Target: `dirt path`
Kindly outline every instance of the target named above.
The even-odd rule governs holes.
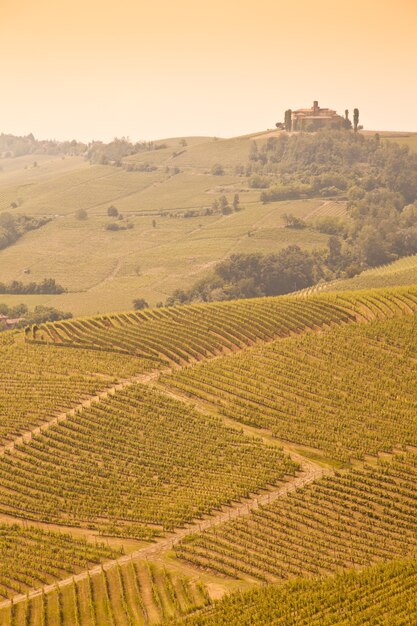
[[[149,545],[122,556],[117,559],[108,561],[103,564],[81,572],[77,574],[44,586],[25,594],[15,595],[13,599],[0,602],[0,609],[36,597],[54,590],[58,586],[62,588],[72,584],[74,580],[78,582],[84,580],[90,575],[99,575],[102,569],[107,570],[133,560],[141,560],[157,556],[171,549],[187,536],[212,528],[230,520],[249,515],[251,511],[285,496],[289,493],[313,482],[332,472],[329,468],[308,459],[288,448],[285,450],[293,460],[299,463],[301,470],[296,477],[291,477],[275,486],[237,502],[231,506],[225,506],[220,510],[179,529]],[[158,391],[187,403],[201,411],[213,414],[215,412],[208,407],[195,402],[186,396],[174,393],[162,386],[157,385],[161,371],[154,371],[148,374],[137,375],[112,386],[80,403],[68,412],[61,413],[51,420],[32,430],[25,433],[20,437],[0,449],[0,454],[13,450],[17,444],[30,441],[33,436],[46,430],[51,426],[65,420],[74,414],[77,409],[89,407],[92,403],[100,401],[137,382],[154,386],[156,382]],[[272,439],[267,431],[258,430],[255,434],[252,429],[247,431],[243,425],[228,418],[227,425],[261,438],[267,443],[281,446],[280,442]]]
[[[7,600],[0,603],[0,609],[8,607],[13,603],[24,602],[27,598],[31,599],[54,590],[58,586],[62,588],[79,581],[85,580],[89,575],[93,576],[101,573],[102,569],[107,570],[130,561],[130,560],[145,559],[156,556],[163,552],[171,549],[185,537],[212,528],[230,520],[249,515],[251,511],[276,500],[281,497],[314,481],[331,471],[301,457],[303,466],[300,474],[296,477],[262,494],[256,494],[242,502],[230,507],[224,507],[219,513],[198,521],[184,528],[179,529],[168,537],[162,538],[155,543],[114,560],[108,561],[101,566],[97,566],[70,577],[66,578],[32,591],[28,595],[22,594],[13,597],[13,601]]]
[[[33,436],[40,434],[54,425],[67,419],[75,414],[77,410],[90,407],[94,403],[105,399],[119,391],[128,387],[137,382],[145,384],[157,379],[160,375],[160,371],[154,371],[148,374],[144,374],[131,377],[111,386],[79,403],[69,410],[58,414],[50,420],[43,423],[39,426],[25,432],[21,435],[5,445],[0,447],[0,455],[4,455],[7,452],[12,452],[16,446],[29,442]]]

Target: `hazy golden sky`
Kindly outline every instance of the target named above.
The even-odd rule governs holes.
[[[341,112],[359,106],[362,124],[371,129],[417,130],[417,0],[192,0],[0,0],[0,131],[21,134],[32,132],[39,138],[109,139],[124,135],[134,140],[196,134],[228,136],[269,128],[282,119],[284,109],[311,105],[314,99]]]

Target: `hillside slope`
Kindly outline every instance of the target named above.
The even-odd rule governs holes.
[[[0,210],[32,216],[46,215],[54,218],[42,231],[28,234],[14,245],[0,252],[0,283],[15,280],[40,282],[46,277],[52,277],[71,292],[57,296],[2,296],[1,301],[10,304],[25,302],[32,308],[40,302],[81,315],[130,308],[135,297],[144,297],[152,305],[165,300],[175,289],[189,287],[219,261],[234,252],[273,252],[293,243],[307,249],[325,248],[327,236],[309,229],[298,231],[284,229],[283,215],[289,213],[305,218],[323,205],[324,199],[289,200],[262,205],[258,189],[250,189],[248,178],[237,173],[236,168],[245,168],[255,138],[259,146],[268,140],[262,134],[232,139],[194,138],[163,140],[165,148],[141,152],[123,160],[123,167],[90,164],[80,156],[52,157],[44,155],[2,159],[0,175]],[[225,195],[231,205],[235,193],[239,194],[241,211],[229,215],[209,214],[213,202]],[[107,208],[114,205],[125,218],[120,222],[107,216]],[[106,231],[108,225],[126,227],[130,222],[131,230]],[[211,169],[217,163],[223,167],[224,175],[213,175]],[[79,210],[87,211],[87,219],[78,219]]]
[[[310,298],[282,297],[164,308],[68,320],[0,336],[0,373],[7,383],[0,392],[0,403],[4,418],[0,456],[0,594],[0,624],[7,626],[124,626],[171,623],[190,615],[191,624],[222,623],[223,618],[243,624],[258,613],[258,624],[281,618],[297,625],[291,598],[295,600],[304,625],[309,625],[312,601],[318,624],[338,624],[340,613],[361,623],[375,611],[379,618],[403,617],[401,601],[414,616],[408,597],[415,591],[414,563],[391,565],[390,560],[411,558],[417,551],[417,535],[415,495],[417,432],[415,406],[417,288],[404,288],[322,294]],[[207,606],[225,594],[279,581],[282,585],[252,592],[242,604],[240,592],[219,605]],[[316,579],[353,568],[363,570],[332,579]],[[324,598],[329,612],[321,615],[317,598]],[[398,601],[387,604],[385,597],[389,587]],[[347,605],[340,597],[342,584],[348,591]],[[49,548],[31,556],[49,538]],[[378,580],[382,591],[369,599]],[[384,561],[382,569],[365,569]],[[300,575],[305,581],[284,582]]]

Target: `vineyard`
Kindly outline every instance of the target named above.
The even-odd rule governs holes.
[[[57,586],[50,591],[39,593],[34,597],[10,606],[0,608],[0,626],[145,626],[159,623],[163,620],[173,618],[210,604],[210,598],[203,584],[172,573],[169,569],[148,562],[130,561],[125,564],[102,569],[99,574],[73,578],[72,582],[64,586]]]
[[[64,355],[59,349],[24,344],[16,335],[4,334],[0,348],[0,379],[2,383],[0,387],[0,446],[27,431],[48,421],[56,414],[64,412],[84,399],[94,395],[118,381],[149,369],[149,364],[141,359],[101,352],[84,350],[67,350]]]
[[[49,323],[33,330],[31,341],[64,346],[78,346],[138,355],[151,359],[157,364],[183,365],[247,347],[259,341],[263,342],[297,333],[326,328],[330,325],[408,314],[417,309],[417,291],[415,287],[400,290],[331,294],[305,299],[287,297],[265,298],[164,308]]]
[[[178,556],[200,567],[207,568],[231,577],[246,577],[263,582],[271,582],[295,576],[322,575],[345,568],[368,566],[376,562],[417,554],[417,528],[415,483],[417,479],[417,453],[408,453],[396,456],[391,460],[379,460],[378,464],[325,477],[271,504],[254,510],[250,516],[229,522],[183,541],[175,547]]]
[[[33,437],[29,444],[16,444],[13,454],[0,456],[0,512],[48,522],[93,525],[115,535],[124,536],[152,537],[160,529],[171,529],[264,487],[278,482],[296,471],[297,466],[276,447],[264,445],[259,439],[246,436],[233,429],[225,427],[218,418],[203,416],[184,404],[138,385],[131,386],[68,416],[66,420]]]
[[[280,439],[321,449],[333,458],[342,460],[390,450],[397,445],[415,445],[417,438],[417,393],[415,383],[417,375],[417,319],[415,315],[334,328],[330,332],[296,336],[249,349],[236,354],[186,368],[160,378],[162,384],[183,394],[215,406],[222,415],[245,424],[267,429]]]
[[[69,535],[49,532],[33,527],[24,528],[17,525],[0,524],[0,599],[9,598],[27,591],[69,576],[95,564],[99,564],[103,560],[120,556],[120,554],[104,545],[88,543],[83,540],[76,540]]]
[[[314,626],[362,626],[366,625],[405,626],[412,626],[417,623],[417,602],[416,597],[417,575],[417,562],[413,560],[404,560],[370,568],[361,572],[353,571],[325,579],[297,580],[279,586],[273,585],[250,591],[243,594],[234,594],[226,597],[222,602],[191,617],[169,622],[171,626],[232,626]]]
[[[417,288],[408,287],[391,290],[327,293],[305,298],[283,297],[155,309],[67,320],[0,335],[0,626],[143,626],[155,624],[293,624],[298,626],[371,624],[374,613],[386,615],[386,625],[413,624],[417,546],[416,485],[417,479]],[[241,590],[217,602],[225,592]],[[401,620],[408,612],[412,621]]]

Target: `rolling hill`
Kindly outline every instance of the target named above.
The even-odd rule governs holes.
[[[176,289],[186,290],[234,252],[274,253],[293,243],[315,254],[317,278],[342,275],[336,261],[355,252],[347,233],[357,227],[363,210],[365,233],[380,207],[397,202],[396,183],[407,193],[407,175],[374,192],[375,206],[368,208],[374,188],[390,170],[374,168],[375,159],[395,158],[406,152],[385,142],[398,141],[414,150],[414,134],[381,134],[360,152],[361,135],[340,135],[337,151],[312,137],[291,143],[292,159],[281,167],[279,184],[275,185],[280,151],[286,147],[275,130],[229,139],[205,137],[169,138],[117,160],[94,154],[90,162],[79,154],[36,154],[0,159],[0,213],[48,218],[0,250],[0,283],[39,282],[49,276],[68,290],[63,294],[1,295],[0,302],[53,305],[77,316],[0,333],[0,626],[173,626],[269,624],[337,626],[412,625],[416,622],[417,481],[417,257],[410,256],[376,267],[353,278],[324,283],[292,295],[157,307]],[[131,311],[132,300],[141,297],[152,307]],[[413,206],[407,223],[394,222],[412,237]],[[343,241],[339,248],[328,244],[334,227]],[[260,200],[263,188],[271,195]]]
[[[162,149],[142,152],[124,159],[124,167],[91,164],[80,156],[60,156],[34,155],[0,160],[0,211],[53,218],[41,231],[25,235],[14,245],[1,251],[0,282],[16,280],[41,282],[45,277],[52,277],[70,292],[62,295],[2,296],[0,301],[10,304],[25,302],[31,308],[39,304],[46,304],[81,315],[130,308],[135,297],[144,297],[152,305],[165,300],[175,289],[189,287],[219,261],[235,252],[274,252],[293,242],[308,250],[326,247],[327,236],[309,229],[298,231],[284,229],[283,214],[290,213],[304,219],[319,209],[326,199],[289,200],[262,205],[258,189],[251,189],[247,178],[235,172],[247,163],[251,145],[256,141],[259,147],[268,140],[268,132],[233,139],[183,138],[164,140]],[[239,194],[241,211],[226,215],[205,213],[224,194],[231,204],[235,193]],[[108,231],[105,226],[114,221],[107,216],[108,206],[115,206],[125,219],[115,223],[121,225],[128,222],[134,227],[130,230]],[[211,170],[215,164],[222,164],[224,176],[212,175]],[[87,211],[88,219],[77,219],[79,210]]]
[[[6,383],[0,393],[3,418],[0,454],[0,623],[6,626],[192,624],[233,623],[259,623],[320,624],[367,623],[374,611],[392,624],[402,624],[401,615],[414,616],[416,529],[414,481],[417,464],[416,453],[415,395],[417,288],[403,288],[322,294],[304,298],[281,297],[156,309],[66,320],[25,331],[5,332],[0,336],[1,374]]]

